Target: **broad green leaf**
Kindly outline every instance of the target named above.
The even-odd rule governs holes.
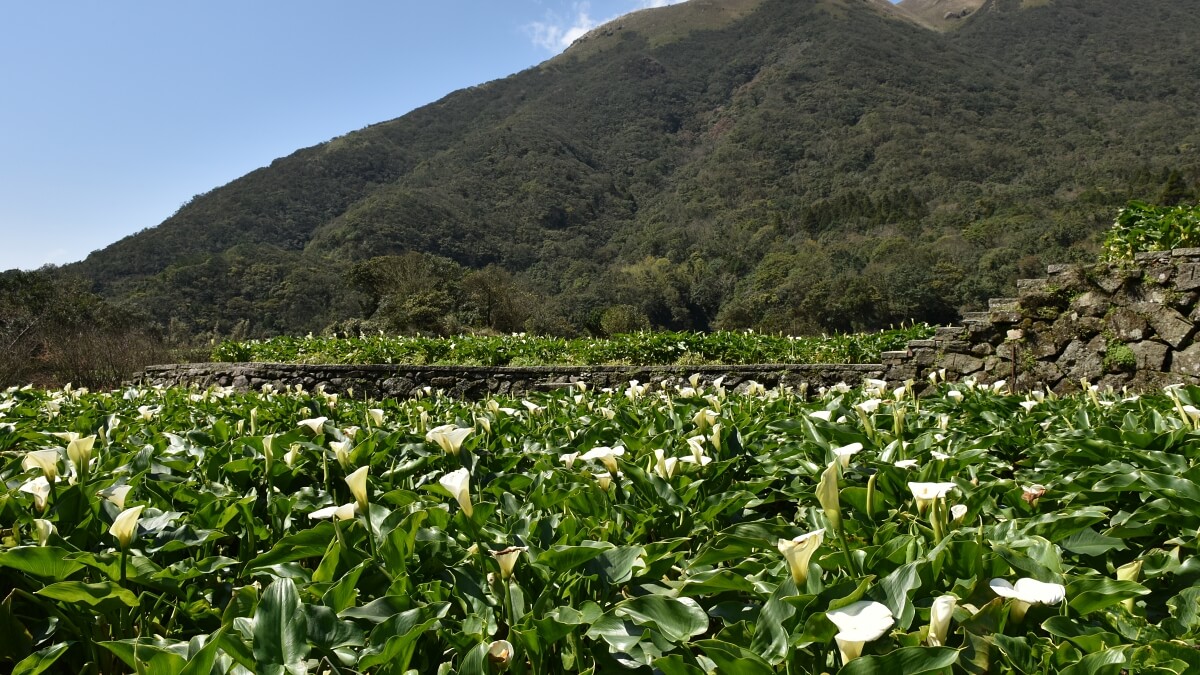
[[[918,675],[935,672],[950,667],[958,661],[959,651],[948,647],[906,647],[881,655],[862,656],[853,660],[838,671],[839,675]]]
[[[290,579],[277,579],[264,590],[253,617],[253,653],[260,674],[277,675],[284,673],[291,675],[306,675],[305,658],[309,650],[307,639],[307,623],[294,582]]]
[[[1073,580],[1067,587],[1067,595],[1070,607],[1081,614],[1086,614],[1121,602],[1122,600],[1148,594],[1150,590],[1136,582],[1128,581],[1119,581],[1108,578],[1089,578]]]
[[[68,649],[72,643],[64,642],[58,643],[34,653],[19,661],[13,668],[11,675],[39,675],[53,667],[55,663]]]
[[[77,581],[63,581],[45,587],[37,591],[38,595],[69,603],[80,603],[95,607],[107,601],[112,601],[123,604],[129,607],[138,607],[138,598],[130,591],[121,587],[118,583],[108,581],[89,584]]]
[[[690,598],[674,598],[658,595],[647,595],[618,603],[614,609],[616,615],[628,618],[640,625],[647,625],[655,628],[669,640],[678,643],[687,642],[694,636],[702,634],[707,631],[709,623],[708,617],[698,603]]]
[[[267,552],[251,560],[247,565],[248,569],[269,567],[278,564],[313,558],[322,558],[331,539],[335,539],[334,525],[330,522],[322,522],[315,526],[295,534],[283,537]]]
[[[64,581],[86,565],[72,560],[68,551],[59,547],[22,546],[0,551],[0,567],[7,567],[43,579],[58,581]]]

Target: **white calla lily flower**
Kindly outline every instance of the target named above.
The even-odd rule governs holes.
[[[68,457],[75,465],[77,469],[85,470],[89,464],[93,451],[94,444],[97,437],[94,435],[86,437],[82,437],[71,439],[68,443],[66,451]]]
[[[470,474],[466,468],[461,468],[439,477],[439,484],[449,492],[457,501],[467,517],[471,517],[474,509],[470,499]]]
[[[840,631],[834,636],[844,665],[860,655],[864,645],[883,636],[894,624],[894,618],[890,610],[884,605],[878,602],[865,600],[853,603],[845,607],[827,612],[826,617],[837,626]]]
[[[838,447],[831,449],[837,463],[843,468],[848,468],[853,455],[863,450],[864,444],[857,442],[844,446]]]
[[[797,586],[801,586],[807,582],[809,564],[812,554],[822,545],[825,530],[822,528],[791,539],[779,539],[776,545],[787,561],[791,575]]]
[[[38,518],[34,520],[34,533],[37,539],[39,546],[43,547],[47,546],[49,539],[56,531],[54,523],[45,519]]]
[[[935,499],[944,499],[949,492],[957,487],[956,483],[949,482],[909,482],[908,485],[916,501],[919,512],[923,513]]]
[[[115,519],[108,532],[118,541],[122,549],[128,548],[136,536],[138,520],[145,507],[143,504],[123,510]]]
[[[301,427],[305,427],[311,430],[314,435],[319,435],[323,433],[324,425],[328,418],[324,417],[316,417],[318,418],[313,418],[302,420],[297,423],[297,426]]]
[[[368,480],[369,466],[363,466],[346,476],[345,481],[352,493],[361,512],[367,513],[369,508],[368,499]]]
[[[453,456],[457,456],[465,439],[475,431],[470,427],[458,427],[452,423],[435,427],[429,430],[425,437],[427,442],[435,443],[447,453]]]
[[[20,486],[19,491],[33,495],[35,509],[39,512],[45,511],[51,491],[51,485],[44,475],[26,482]]]
[[[55,482],[59,474],[58,460],[60,456],[57,450],[48,449],[27,452],[22,461],[22,469],[29,470],[36,468],[40,470],[45,478],[50,482]]]
[[[944,645],[949,631],[950,623],[958,600],[954,595],[943,595],[934,600],[931,607],[931,615],[927,638],[927,644],[934,647]]]
[[[1042,582],[1031,578],[1021,578],[1014,584],[1002,578],[993,578],[989,584],[991,590],[1002,597],[1012,598],[1031,605],[1036,604],[1056,605],[1065,600],[1065,588],[1062,584]]]
[[[330,506],[308,513],[308,519],[327,519],[331,518],[337,521],[341,521],[353,519],[357,513],[358,507],[357,503],[350,503],[339,506]]]
[[[625,448],[622,446],[609,447],[601,446],[592,449],[580,456],[581,459],[591,461],[598,460],[602,462],[605,467],[609,472],[614,474],[618,472],[618,466],[616,458],[625,455]]]
[[[528,547],[518,546],[510,546],[502,550],[489,552],[496,560],[499,565],[501,574],[501,579],[508,579],[512,574],[521,553],[527,551]]]

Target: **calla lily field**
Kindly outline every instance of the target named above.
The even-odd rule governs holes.
[[[458,400],[435,393],[412,400],[365,400],[325,392],[131,387],[115,391],[10,389],[0,394],[0,666],[15,673],[303,674],[659,673],[666,675],[805,673],[1200,673],[1200,471],[1199,388],[1177,386],[1141,395],[1090,388],[1071,396],[1011,391],[1004,385],[937,382],[927,392],[870,381],[811,391],[668,380],[597,392],[581,386],[519,399]]]

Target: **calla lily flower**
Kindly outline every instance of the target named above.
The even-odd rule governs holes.
[[[345,482],[349,487],[361,512],[365,513],[369,510],[368,499],[368,480],[369,466],[363,466],[356,470],[345,478]]]
[[[31,494],[34,498],[35,509],[39,512],[45,511],[51,491],[51,485],[44,475],[26,482],[20,486],[19,490]]]
[[[893,465],[898,468],[909,470],[917,468],[918,464],[918,461],[914,459],[907,459],[903,460],[894,461]]]
[[[594,474],[599,488],[606,492],[610,489],[614,476],[619,477],[621,476],[620,472],[614,473],[605,472],[605,473]]]
[[[966,504],[956,504],[950,507],[950,511],[951,519],[955,522],[961,522],[969,510]]]
[[[439,480],[440,485],[448,491],[457,501],[465,514],[469,517],[473,514],[473,506],[470,500],[470,474],[466,468],[461,468],[442,476]]]
[[[705,436],[693,436],[686,439],[691,455],[682,457],[678,460],[689,463],[694,463],[700,466],[704,466],[711,462],[712,458],[707,456],[704,452],[704,448]]]
[[[427,442],[435,443],[447,453],[454,456],[458,455],[463,442],[474,430],[468,426],[460,428],[452,424],[446,424],[430,429],[425,436]]]
[[[324,417],[316,417],[318,418],[305,419],[298,422],[297,426],[306,427],[310,429],[315,436],[323,433],[324,425],[328,418]]]
[[[957,487],[956,483],[946,482],[934,482],[930,483],[922,482],[909,482],[908,485],[913,494],[916,501],[919,513],[923,513],[935,499],[944,499],[949,491]]]
[[[937,598],[933,601],[931,608],[931,615],[927,638],[927,645],[936,647],[944,645],[948,632],[953,613],[957,603],[957,598],[952,595],[945,595]]]
[[[565,453],[560,456],[560,459],[568,471],[572,470],[575,462],[580,456],[580,453],[576,452],[574,453]]]
[[[383,409],[367,409],[368,420],[377,427],[381,427],[384,421],[384,413]]]
[[[147,405],[142,405],[137,408],[141,420],[148,421],[153,420],[159,409],[155,407]]]
[[[1021,578],[1014,585],[1003,578],[995,578],[989,583],[989,587],[998,595],[1008,598],[1012,598],[1030,605],[1037,604],[1055,605],[1065,600],[1065,588],[1062,584],[1042,582],[1031,578]]]
[[[842,521],[840,509],[840,501],[838,487],[838,468],[836,462],[830,464],[822,474],[817,489],[817,497],[826,517],[835,531],[841,533]]]
[[[766,389],[764,385],[753,380],[746,383],[745,395],[753,397],[763,397],[766,393]]]
[[[600,446],[592,449],[582,455],[580,459],[589,460],[597,460],[601,461],[609,472],[615,474],[618,470],[618,466],[616,458],[625,455],[625,449],[623,446],[609,447]]]
[[[502,550],[490,552],[499,564],[501,575],[501,579],[508,579],[512,574],[520,554],[528,550],[528,547],[516,546],[511,546]]]
[[[68,457],[75,465],[77,469],[84,470],[89,464],[96,438],[95,434],[87,437],[71,439],[68,443],[66,451]]]
[[[679,459],[673,457],[669,458],[665,457],[665,452],[661,449],[654,450],[654,458],[650,463],[649,470],[654,472],[660,478],[664,480],[668,480],[673,477],[674,472]]]
[[[100,491],[97,494],[117,506],[118,509],[124,509],[127,496],[132,488],[130,485],[116,485]]]
[[[797,586],[801,586],[807,582],[809,562],[812,555],[822,544],[825,530],[822,528],[794,538],[790,540],[784,539],[779,539],[776,545],[787,561],[791,575]]]
[[[332,518],[336,521],[341,521],[353,519],[357,512],[358,503],[350,503],[339,506],[330,506],[308,513],[308,519],[323,519]]]
[[[511,662],[514,650],[512,644],[506,640],[498,640],[490,643],[487,653],[487,658],[489,662],[499,670],[503,671],[508,669]]]
[[[808,416],[812,418],[819,419],[827,422],[831,419],[832,411],[828,410],[821,410],[817,411],[809,412]]]
[[[698,431],[703,431],[716,423],[717,418],[717,413],[707,407],[698,411],[693,417],[693,422],[696,426]]]
[[[38,545],[43,547],[47,545],[49,539],[56,531],[55,525],[49,520],[39,518],[34,520],[34,533],[38,541]]]
[[[22,468],[25,470],[36,468],[40,469],[44,477],[50,482],[54,482],[59,475],[58,468],[59,452],[56,450],[40,450],[27,452],[22,462]]]
[[[108,532],[118,541],[122,549],[128,548],[136,536],[138,522],[145,506],[139,505],[122,511],[115,519]]]
[[[883,401],[877,398],[873,398],[861,402],[853,406],[857,409],[866,414],[871,414],[877,411]]]
[[[883,604],[873,601],[858,601],[840,609],[827,612],[826,617],[839,628],[835,638],[844,665],[860,655],[865,644],[881,637],[894,625],[894,618],[890,610]]]
[[[960,390],[952,389],[946,392],[946,397],[952,401],[957,402],[961,401],[963,398],[963,394]]]
[[[832,452],[838,464],[844,468],[848,467],[851,459],[853,455],[863,450],[863,444],[857,442],[844,446],[833,448]]]
[[[351,441],[331,441],[330,446],[334,451],[336,460],[344,471],[350,467],[350,459],[349,452],[353,445]]]

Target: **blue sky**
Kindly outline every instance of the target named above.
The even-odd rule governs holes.
[[[213,189],[293,151],[402,114],[460,88],[506,76],[554,56],[586,29],[632,10],[675,3],[681,0],[321,0],[9,0],[0,7],[0,270],[72,262],[127,235],[157,225],[193,195]]]

